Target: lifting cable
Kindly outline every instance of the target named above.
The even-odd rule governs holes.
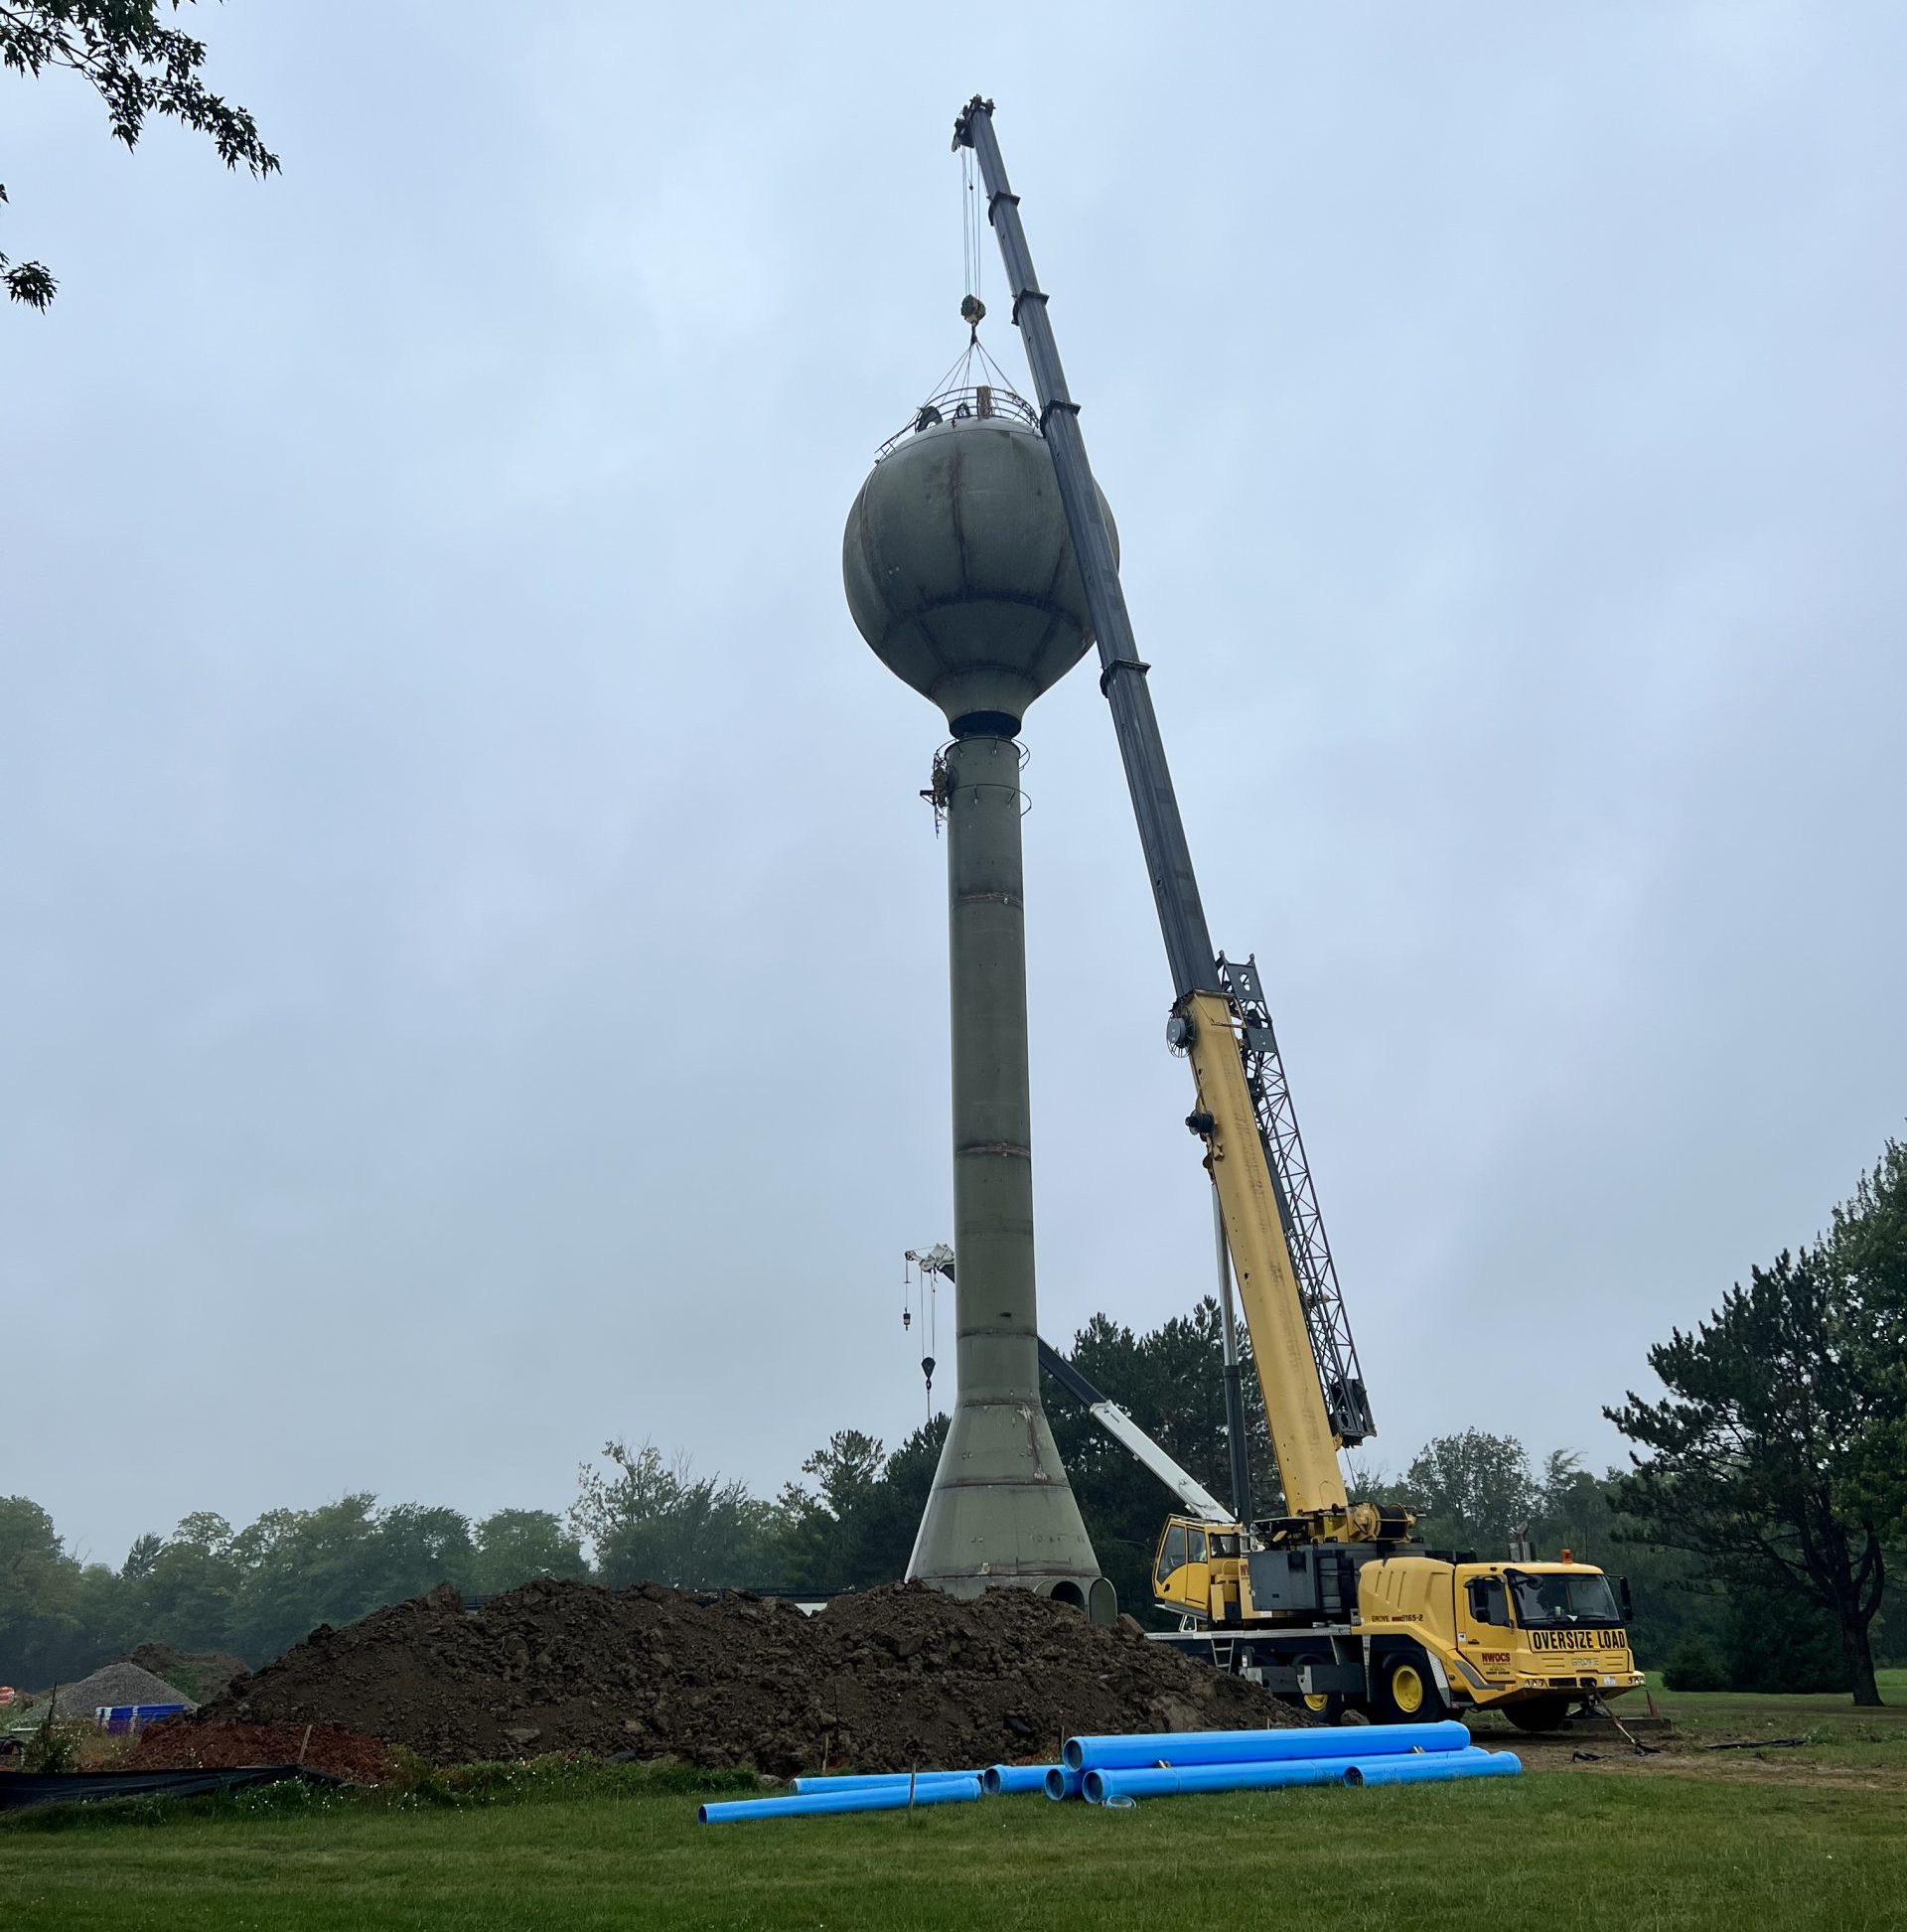
[[[969,301],[983,316],[984,308],[980,300],[984,255],[984,240],[980,223],[980,207],[973,149],[961,148],[962,193],[961,198],[963,261],[962,265],[963,291],[962,315],[966,314]],[[968,319],[976,330],[978,314]]]
[[[904,1286],[902,1320],[904,1333],[913,1328],[916,1286],[919,1292],[921,1365],[926,1388],[928,1422],[933,1420],[933,1378],[937,1366],[938,1332],[938,1273],[924,1264],[921,1268],[917,1285],[912,1265],[919,1258],[910,1250],[904,1257]]]
[[[986,252],[985,222],[973,150],[961,149],[961,190],[962,297],[959,312],[969,331],[967,344],[929,392],[912,428],[917,432],[943,420],[937,404],[943,398],[990,383],[1009,397],[1024,399],[1022,390],[979,342],[978,329],[987,312],[982,296]],[[931,1295],[931,1282],[924,1276],[923,1289]],[[1031,420],[1030,404],[1025,412]]]

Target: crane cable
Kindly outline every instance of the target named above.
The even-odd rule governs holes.
[[[962,279],[964,290],[959,311],[969,330],[968,343],[933,387],[914,424],[916,432],[942,420],[937,406],[939,400],[976,386],[974,365],[977,359],[980,376],[989,377],[1005,395],[1025,401],[1021,390],[980,342],[977,329],[987,313],[982,295],[986,251],[981,200],[972,150],[961,150],[961,198]],[[923,1286],[931,1293],[931,1284],[924,1278]]]
[[[904,1289],[902,1318],[904,1334],[912,1329],[914,1312],[914,1292],[918,1284],[921,1332],[918,1338],[921,1354],[920,1364],[926,1385],[927,1420],[933,1420],[933,1377],[937,1367],[938,1329],[938,1276],[929,1267],[922,1266],[917,1285],[912,1266],[917,1258],[910,1250],[904,1258]]]
[[[961,152],[962,186],[962,232],[964,292],[960,307],[961,318],[969,325],[969,349],[978,347],[977,329],[986,312],[981,295],[984,255],[984,240],[980,224],[980,205],[972,149],[963,148]]]

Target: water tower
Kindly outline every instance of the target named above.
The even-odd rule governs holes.
[[[959,1596],[1005,1585],[1034,1588],[1111,1621],[1114,1589],[1101,1574],[1040,1402],[1027,1046],[1019,731],[1028,705],[1078,662],[1092,641],[1086,602],[1047,445],[1032,407],[1003,387],[975,386],[939,394],[882,451],[848,514],[842,554],[846,597],[856,625],[883,664],[944,710],[953,739],[935,759],[931,797],[946,819],[949,897],[957,1392],[950,1427],[908,1573]]]

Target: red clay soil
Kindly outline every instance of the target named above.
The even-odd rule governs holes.
[[[115,1770],[200,1769],[297,1765],[361,1783],[378,1783],[388,1772],[389,1748],[379,1739],[325,1725],[209,1724],[184,1718],[159,1723],[145,1730],[129,1753],[115,1762]]]
[[[1001,1589],[964,1603],[915,1584],[845,1595],[811,1618],[790,1603],[745,1594],[699,1598],[650,1583],[619,1591],[585,1583],[540,1581],[493,1598],[469,1613],[447,1585],[339,1630],[322,1626],[273,1665],[233,1683],[222,1698],[158,1732],[224,1724],[325,1725],[388,1740],[437,1763],[564,1751],[673,1758],[716,1768],[749,1765],[776,1776],[827,1766],[874,1770],[1051,1760],[1067,1733],[1289,1726],[1309,1719],[1257,1686],[1189,1661],[1127,1623],[1105,1628],[1029,1591]]]

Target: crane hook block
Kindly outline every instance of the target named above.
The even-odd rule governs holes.
[[[976,295],[968,294],[963,297],[959,312],[962,320],[975,329],[986,313],[985,305]]]

